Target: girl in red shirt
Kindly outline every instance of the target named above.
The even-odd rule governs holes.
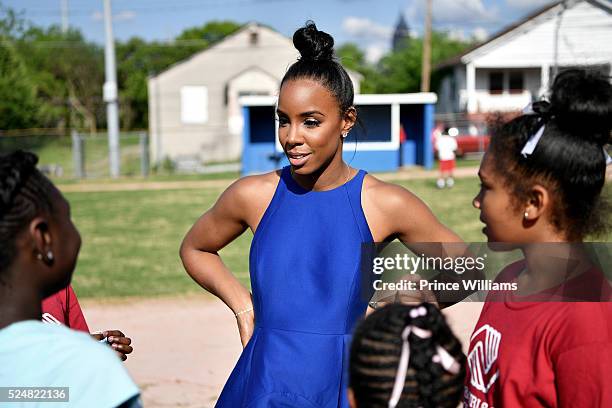
[[[479,173],[481,188],[473,203],[478,210],[491,249],[521,249],[524,259],[507,267],[496,280],[517,283],[518,291],[490,293],[470,341],[464,397],[465,406],[477,408],[506,407],[610,407],[612,403],[612,384],[609,378],[612,367],[612,291],[601,271],[590,259],[582,243],[584,237],[606,233],[610,218],[602,195],[608,158],[603,146],[609,143],[612,120],[612,87],[608,79],[582,70],[567,70],[558,75],[553,83],[550,101],[536,102],[521,116],[501,126],[494,132],[489,149],[483,159]]]
[[[75,330],[90,333],[89,329],[76,295],[70,284],[69,286],[43,300],[42,305],[42,321],[53,324],[61,324]],[[127,337],[119,330],[107,330],[90,334],[99,341],[104,340],[110,347],[114,349],[119,356],[124,362],[127,358],[127,355],[133,351],[131,344],[131,339]]]

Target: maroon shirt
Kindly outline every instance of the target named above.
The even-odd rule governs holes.
[[[610,380],[612,365],[612,302],[555,302],[519,301],[509,293],[502,294],[490,292],[470,341],[464,399],[465,407],[476,408],[507,407],[597,407],[612,406],[612,384]],[[566,293],[584,293],[584,281],[601,285],[600,298],[609,300],[612,292],[600,271],[593,270],[586,273],[573,284],[570,279],[562,291]],[[524,268],[524,260],[508,266],[495,281],[502,282],[513,282]]]
[[[89,329],[76,296],[71,286],[68,287],[43,300],[42,305],[42,320],[51,323],[62,324],[72,329],[89,333]]]

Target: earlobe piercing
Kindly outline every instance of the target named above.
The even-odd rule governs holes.
[[[343,138],[346,138],[348,136],[348,132],[343,132],[342,135]]]
[[[528,219],[529,215],[528,211],[525,211],[524,214],[524,218],[527,219]]]
[[[46,258],[45,260],[42,253],[38,253],[36,256],[37,259],[41,261],[51,262],[54,260],[54,256],[52,251],[50,249],[46,254]]]

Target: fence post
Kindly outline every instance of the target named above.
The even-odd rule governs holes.
[[[141,132],[139,135],[141,159],[141,173],[143,177],[147,177],[149,172],[149,138],[147,132]]]
[[[84,141],[83,139],[76,130],[72,129],[71,133],[72,143],[73,158],[74,172],[76,178],[85,178],[85,158]]]

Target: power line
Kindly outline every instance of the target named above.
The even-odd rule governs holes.
[[[147,6],[136,6],[128,8],[115,10],[117,14],[126,11],[137,11],[146,14],[160,12],[174,12],[178,13],[195,10],[205,10],[211,7],[253,6],[258,6],[265,3],[290,3],[294,0],[235,0],[231,1],[227,0],[212,0],[210,1],[186,2],[174,1],[171,6],[166,2],[162,3],[158,6],[151,7],[149,2]],[[26,11],[26,15],[33,16],[57,16],[61,13],[54,9],[42,9],[35,11]],[[69,12],[74,16],[89,16],[100,10],[96,10],[87,8],[74,8]],[[356,1],[364,2],[369,0],[351,0]],[[342,0],[335,0],[339,2]]]

